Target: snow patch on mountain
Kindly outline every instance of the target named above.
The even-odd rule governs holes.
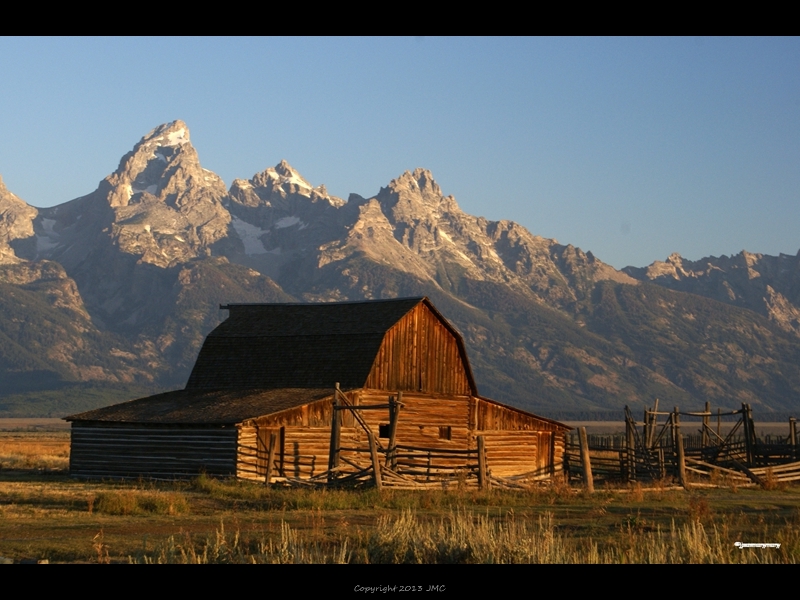
[[[44,230],[43,234],[36,234],[36,251],[40,254],[49,250],[59,245],[59,234],[54,231],[54,226],[56,222],[54,219],[43,218],[41,223]]]
[[[260,238],[266,231],[242,220],[235,216],[232,216],[232,224],[237,234],[244,244],[245,254],[250,255],[266,254],[268,252],[265,248]]]

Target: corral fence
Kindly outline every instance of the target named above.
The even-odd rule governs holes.
[[[645,409],[643,422],[635,422],[629,408],[625,406],[625,432],[616,434],[588,435],[583,427],[568,436],[565,454],[565,471],[570,479],[582,482],[588,489],[593,489],[594,479],[626,482],[674,479],[686,488],[689,484],[687,474],[712,483],[721,480],[768,487],[774,483],[800,480],[800,453],[797,441],[796,418],[789,418],[787,435],[757,436],[750,404],[743,403],[740,410],[712,412],[709,402],[702,411],[682,412],[676,406],[672,412],[659,412],[657,399],[652,408]],[[723,434],[722,418],[734,420],[731,429]],[[699,430],[690,433],[685,430],[699,425]]]

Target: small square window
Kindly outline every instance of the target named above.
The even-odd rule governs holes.
[[[450,440],[452,435],[451,426],[439,426],[439,439]]]
[[[379,438],[386,438],[386,439],[390,438],[390,432],[391,434],[390,425],[388,424],[380,424],[379,427]]]

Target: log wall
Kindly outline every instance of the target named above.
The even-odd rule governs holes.
[[[477,446],[476,435],[484,435],[489,470],[493,476],[547,478],[563,469],[564,451],[564,434],[557,424],[475,396],[403,392],[395,441],[400,446],[422,449],[476,450]],[[332,397],[315,403],[259,419],[240,429],[237,476],[261,481],[266,471],[264,455],[268,446],[269,434],[275,431],[280,441],[272,471],[279,476],[307,478],[322,473],[327,467],[329,452]],[[341,432],[341,446],[348,448],[368,448],[367,434],[356,422],[351,411],[343,411],[343,426]],[[388,439],[380,437],[382,424],[387,429],[390,422],[388,408],[360,410],[360,416],[383,448],[388,447]],[[387,405],[389,397],[398,394],[376,389],[363,389],[347,392],[348,401],[355,406]],[[351,462],[364,467],[370,463],[368,453],[345,451],[341,456]],[[475,460],[461,456],[451,459],[439,456],[436,462],[440,465],[457,467]]]
[[[237,477],[244,479],[263,481],[266,474],[266,464],[270,434],[274,432],[279,436],[272,473],[276,476],[294,478],[309,478],[320,474],[328,469],[331,430],[329,425],[321,427],[290,426],[286,427],[260,427],[251,425],[240,427],[238,442]],[[358,445],[356,430],[352,427],[343,427],[341,431],[341,445],[351,447]],[[343,452],[342,456],[352,459],[356,458],[352,452]],[[367,457],[362,457],[362,463]]]
[[[71,432],[70,473],[73,477],[94,478],[137,479],[141,477],[157,479],[177,479],[194,477],[202,473],[223,477],[236,475],[236,458],[237,432],[234,427],[179,427],[164,425],[121,425],[117,426],[73,422]]]
[[[410,393],[403,393],[402,400],[404,406],[400,409],[398,421],[396,439],[398,445],[426,448],[442,448],[465,449],[472,447],[469,432],[470,396],[427,395]],[[386,441],[379,437],[380,425],[389,425],[389,410],[361,410],[361,415],[377,438],[385,445]],[[390,395],[398,395],[378,390],[365,390],[357,397],[360,405],[387,404]]]

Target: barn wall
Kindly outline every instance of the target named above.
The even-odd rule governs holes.
[[[398,445],[427,449],[475,450],[477,446],[476,435],[483,435],[486,443],[487,461],[490,472],[497,477],[525,476],[546,478],[563,469],[564,443],[563,428],[549,421],[473,396],[403,392],[396,437]],[[331,397],[313,403],[257,419],[239,429],[237,477],[262,481],[265,474],[270,432],[277,434],[278,443],[273,471],[275,476],[308,478],[327,470],[331,428],[332,401]],[[349,411],[344,411],[341,438],[343,447],[368,449],[367,436]],[[350,403],[356,405],[386,405],[389,397],[398,394],[376,389],[363,389],[346,393]],[[389,425],[389,412],[387,408],[359,412],[381,447],[388,447],[388,439],[380,437],[380,425]],[[370,465],[369,453],[347,451],[341,456],[362,467]],[[438,460],[439,464],[461,464],[467,459],[460,457],[453,460]]]
[[[246,426],[240,429],[238,446],[237,477],[244,479],[263,481],[266,474],[270,433],[276,433],[278,442],[273,467],[272,475],[295,478],[310,478],[327,470],[328,466],[331,428],[327,427],[313,427],[293,426],[281,428]],[[356,446],[356,433],[353,428],[342,427],[340,440],[343,446]],[[353,453],[344,452],[343,456],[353,458]]]
[[[275,432],[279,438],[273,471],[274,476],[308,478],[319,474],[328,469],[332,412],[332,396],[305,405],[256,419],[239,428],[237,462],[237,477],[262,481],[266,473],[270,433]],[[359,444],[352,414],[344,412],[341,439],[342,446],[355,446]],[[356,392],[345,393],[351,402],[355,402]],[[342,453],[347,458],[354,453]]]
[[[365,388],[466,395],[472,393],[467,370],[457,341],[452,333],[424,303],[420,303],[387,331],[366,383]]]
[[[403,392],[402,399],[403,406],[400,410],[399,414],[396,438],[399,445],[429,448],[470,449],[469,420],[470,396],[426,395]],[[378,439],[380,425],[389,423],[389,411],[385,410],[362,410],[362,416]],[[364,390],[359,397],[359,404],[387,404],[390,393],[374,390]],[[446,433],[450,433],[450,439],[446,439]]]
[[[476,435],[483,435],[485,441],[488,467],[493,475],[501,477],[525,476],[541,478],[547,478],[563,470],[565,435],[562,426],[547,420],[480,398],[475,398],[472,415]]]
[[[71,431],[70,476],[85,478],[132,478],[177,479],[194,477],[201,473],[223,477],[236,475],[236,429],[232,427],[180,427],[161,425],[123,425],[115,426],[73,422]]]

